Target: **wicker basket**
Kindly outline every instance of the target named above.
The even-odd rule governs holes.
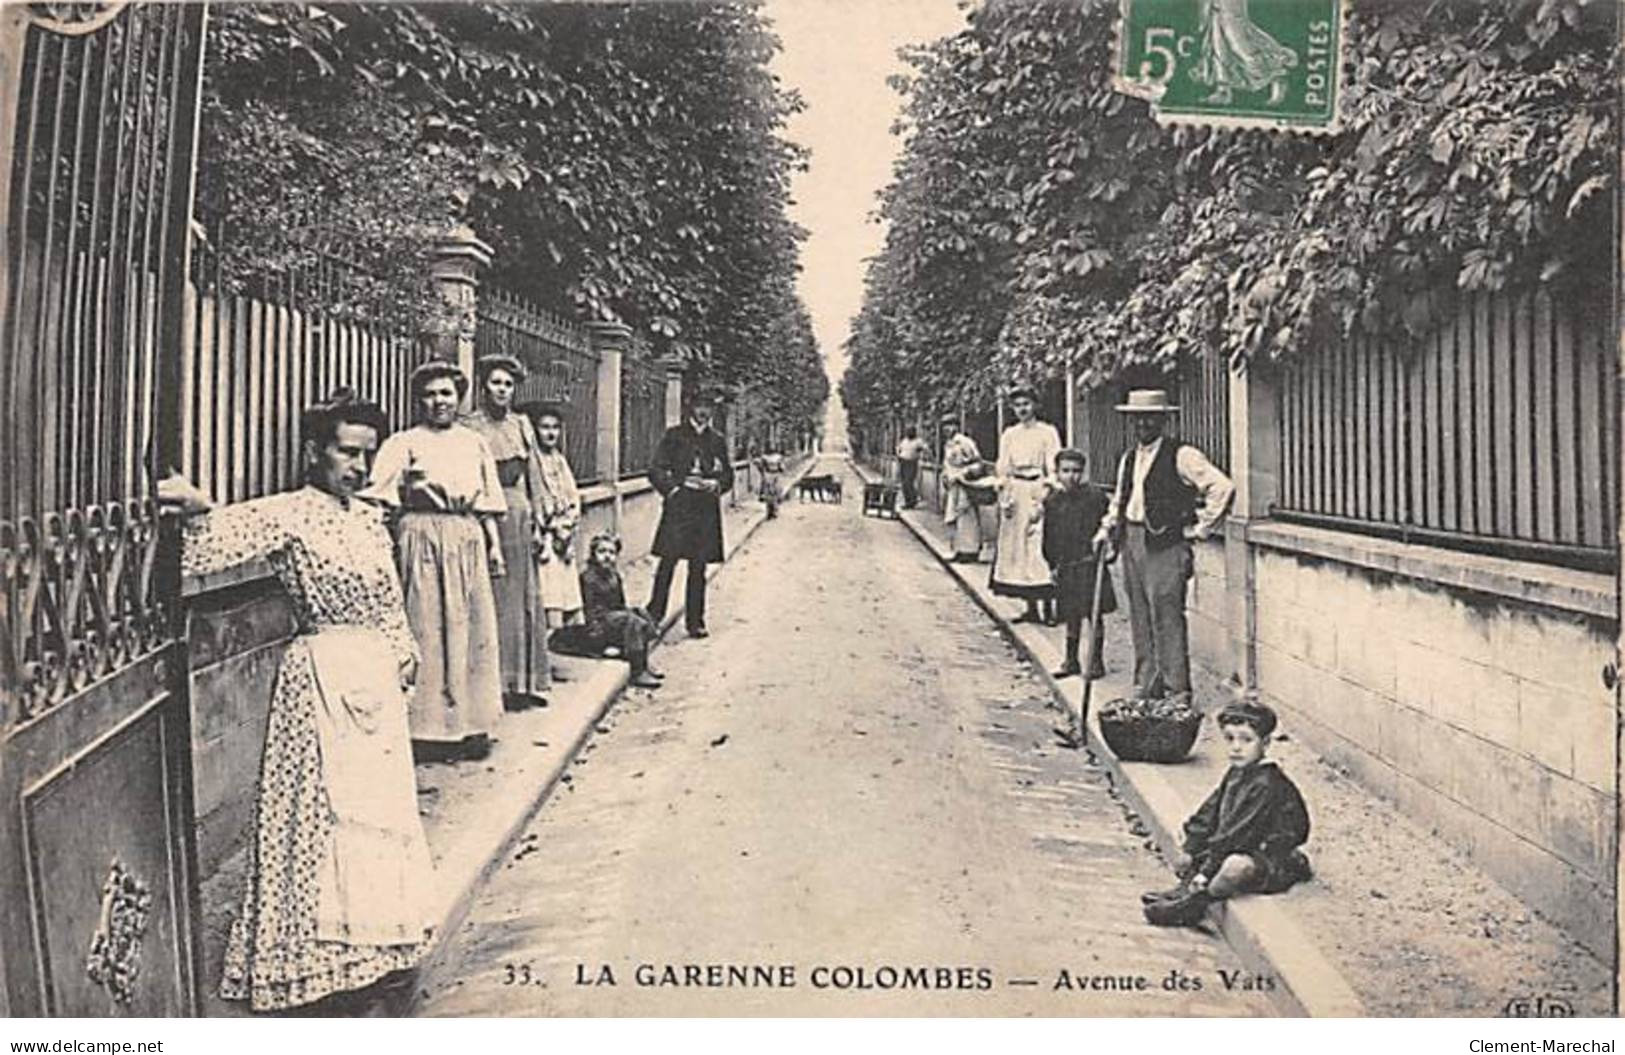
[[[1178,718],[1158,718],[1142,716],[1115,717],[1102,714],[1099,719],[1100,731],[1107,744],[1121,761],[1176,763],[1184,760],[1189,754],[1198,736],[1203,716],[1197,711],[1186,716]]]

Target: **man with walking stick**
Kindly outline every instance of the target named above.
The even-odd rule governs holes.
[[[1164,435],[1166,416],[1178,410],[1161,389],[1132,390],[1117,410],[1131,416],[1136,444],[1122,456],[1107,514],[1093,541],[1110,555],[1120,551],[1124,558],[1123,579],[1128,598],[1135,656],[1134,682],[1139,697],[1190,696],[1191,683],[1185,608],[1187,584],[1195,569],[1191,541],[1208,538],[1227,511],[1235,490],[1232,481],[1195,447]]]

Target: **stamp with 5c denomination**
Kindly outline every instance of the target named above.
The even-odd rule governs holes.
[[[1264,128],[1326,134],[1337,130],[1346,0],[1121,0],[1115,85],[1118,90],[1149,100],[1158,119],[1168,123]]]

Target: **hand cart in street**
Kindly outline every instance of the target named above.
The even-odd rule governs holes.
[[[887,483],[867,483],[864,488],[863,515],[873,515],[896,519],[899,515],[898,510],[899,488]]]

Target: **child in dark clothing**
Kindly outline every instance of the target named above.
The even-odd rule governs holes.
[[[617,562],[621,547],[620,539],[612,535],[600,533],[591,540],[588,563],[579,576],[583,605],[584,621],[582,635],[588,647],[599,650],[616,647],[632,667],[631,685],[642,688],[658,688],[664,676],[648,664],[649,649],[658,632],[658,626],[644,609],[628,607]]]
[[[1051,569],[1059,611],[1066,628],[1066,651],[1064,665],[1053,674],[1058,678],[1080,675],[1082,671],[1078,653],[1083,621],[1089,617],[1094,588],[1095,562],[1092,541],[1109,506],[1106,497],[1097,489],[1085,483],[1086,457],[1075,449],[1060,450],[1055,460],[1059,487],[1044,499],[1042,553]],[[1093,639],[1091,680],[1105,674],[1101,658],[1104,639],[1104,623],[1097,620],[1091,631]],[[1117,610],[1109,574],[1102,586],[1102,615]]]
[[[1184,825],[1184,850],[1176,869],[1182,881],[1174,890],[1142,895],[1146,921],[1163,926],[1190,926],[1201,919],[1209,902],[1242,893],[1278,893],[1311,876],[1310,863],[1299,848],[1310,836],[1310,818],[1297,786],[1273,763],[1263,759],[1277,722],[1274,711],[1248,698],[1228,706],[1217,717],[1225,738],[1230,767],[1218,787]]]

